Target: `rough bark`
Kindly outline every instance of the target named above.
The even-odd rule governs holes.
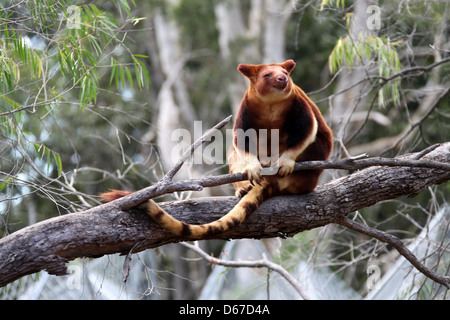
[[[170,243],[188,240],[170,234],[154,223],[144,214],[138,210],[120,211],[116,201],[81,212],[60,216],[40,222],[20,230],[0,240],[0,287],[5,285],[25,275],[44,270],[52,274],[61,275],[66,273],[65,263],[78,257],[97,257],[107,254],[136,252]],[[445,182],[450,179],[450,171],[446,169],[411,167],[395,167],[377,166],[362,170],[319,186],[313,193],[303,195],[276,197],[268,200],[241,225],[231,231],[216,237],[221,239],[287,237],[303,231],[327,225],[356,210],[370,206],[381,201],[407,195],[415,195],[429,186]],[[175,217],[183,221],[196,224],[205,223],[219,218],[228,212],[239,200],[235,197],[219,197],[161,203],[161,206]],[[450,143],[444,143],[420,159],[450,163]],[[401,159],[414,159],[419,154],[412,154]]]

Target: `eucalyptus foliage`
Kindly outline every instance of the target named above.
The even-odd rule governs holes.
[[[124,18],[120,22],[109,13],[99,8],[94,3],[74,4],[70,1],[45,1],[9,1],[1,3],[0,24],[0,133],[7,139],[11,139],[25,149],[34,150],[39,159],[46,159],[48,168],[51,163],[57,167],[58,175],[62,172],[62,163],[58,152],[39,142],[36,136],[24,129],[24,123],[31,118],[37,116],[42,119],[49,113],[65,104],[77,104],[82,109],[96,103],[100,88],[99,80],[104,76],[109,74],[110,82],[115,82],[117,88],[138,86],[139,90],[149,85],[149,75],[143,60],[147,56],[131,53],[124,43],[128,33],[122,29],[128,24],[137,24],[141,18],[131,17],[131,4],[124,0],[116,1],[115,5]],[[131,63],[122,63],[121,60],[131,61]],[[128,60],[123,58],[124,54],[129,56]],[[2,187],[8,181],[3,181]]]

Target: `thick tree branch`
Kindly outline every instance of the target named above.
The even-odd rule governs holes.
[[[357,170],[375,166],[400,167],[407,167],[428,168],[441,169],[446,171],[450,171],[450,163],[445,162],[423,159],[421,158],[425,155],[441,145],[437,144],[428,148],[412,157],[405,156],[392,159],[378,157],[363,159],[366,155],[334,161],[316,161],[298,162],[295,166],[294,171],[313,169],[334,169]],[[181,181],[174,181],[164,178],[157,183],[151,186],[135,192],[129,196],[116,200],[115,203],[120,209],[125,210],[133,208],[149,199],[157,197],[169,193],[187,191],[200,191],[205,187],[212,187],[244,180],[246,180],[245,174],[240,173],[235,173],[231,174],[227,174],[211,177]]]
[[[45,270],[52,274],[62,275],[66,273],[65,263],[78,257],[96,257],[107,254],[136,252],[170,243],[188,240],[171,234],[154,223],[149,217],[138,210],[125,210],[121,209],[137,201],[133,194],[123,199],[95,207],[87,211],[56,217],[24,228],[0,240],[0,287],[25,275]],[[319,186],[313,193],[303,195],[276,197],[268,200],[241,225],[226,233],[215,237],[222,239],[284,237],[339,221],[342,216],[384,200],[391,199],[406,195],[417,194],[431,185],[443,183],[450,179],[450,171],[444,167],[375,166],[354,173]],[[161,206],[175,217],[188,223],[201,224],[216,220],[228,212],[239,200],[235,197],[218,197],[161,203]],[[418,161],[448,164],[450,159],[450,143],[444,143],[428,153],[424,152],[401,157],[398,161]],[[218,182],[211,178],[201,180],[204,187]],[[162,192],[156,187],[156,193]],[[414,159],[420,156],[420,160]]]

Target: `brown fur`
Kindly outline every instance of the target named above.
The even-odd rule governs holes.
[[[242,196],[240,202],[226,215],[220,219],[204,225],[190,225],[177,220],[161,208],[151,199],[146,204],[147,212],[153,220],[173,233],[193,239],[207,238],[231,229],[241,223],[269,197],[280,194],[299,194],[313,191],[323,170],[311,170],[292,172],[296,161],[327,160],[332,150],[332,134],[317,107],[298,86],[293,83],[290,74],[295,66],[294,60],[288,60],[283,63],[277,64],[252,65],[240,64],[237,69],[250,80],[250,86],[243,99],[235,121],[233,133],[233,143],[228,154],[230,173],[243,172],[249,180],[234,183],[238,195]],[[111,201],[129,194],[129,191],[112,190],[102,195],[102,201]],[[263,166],[279,167],[278,174],[262,176]],[[245,133],[250,129],[256,130],[256,135],[245,138]],[[266,139],[259,133],[262,128],[268,130]],[[277,144],[279,153],[272,149],[272,139]],[[278,141],[271,129],[278,129]]]
[[[295,61],[288,60],[280,64],[258,65],[239,65],[238,70],[250,80],[250,87],[243,99],[235,123],[234,130],[241,129],[245,130],[252,128],[257,130],[264,129],[279,129],[279,164],[280,170],[277,175],[264,177],[274,189],[274,194],[299,194],[313,191],[317,185],[321,170],[312,170],[292,172],[294,162],[312,160],[327,160],[332,150],[332,134],[317,107],[298,86],[293,83],[289,75],[295,66]],[[261,162],[259,156],[262,151],[271,156],[271,137],[269,133],[266,144],[268,150],[259,150],[259,140],[252,142],[258,145],[258,155],[252,154],[236,145],[238,132],[234,138],[234,143],[229,152],[228,159],[231,172],[245,172],[257,182],[263,178],[260,173],[261,166],[255,165],[250,165],[238,159],[246,158]],[[247,182],[239,182],[234,184],[240,195],[250,188]],[[287,75],[287,81],[284,85],[281,81]],[[316,122],[316,133],[314,134],[314,122]]]

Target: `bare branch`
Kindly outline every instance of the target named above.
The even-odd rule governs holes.
[[[377,75],[372,75],[364,78],[354,83],[338,92],[334,93],[328,97],[314,100],[316,104],[323,102],[332,98],[339,95],[343,94],[348,91],[359,85],[372,80],[379,80],[373,83],[373,90],[383,86],[390,81],[402,76],[413,73],[417,76],[423,73],[431,70],[440,65],[450,62],[450,56],[443,59],[427,66],[418,66],[404,69],[397,73],[389,77],[385,77]],[[316,93],[320,91],[316,91],[308,94]]]
[[[441,284],[450,289],[450,276],[441,276],[437,274],[428,268],[418,260],[412,252],[404,245],[402,240],[394,236],[387,233],[357,222],[348,218],[344,216],[339,216],[334,222],[341,225],[377,239],[383,242],[387,243],[391,245],[403,256],[415,266],[418,270],[431,279]]]
[[[406,138],[417,126],[421,126],[424,121],[427,120],[431,113],[439,106],[440,102],[444,100],[444,98],[448,97],[448,96],[450,92],[450,88],[447,88],[447,90],[445,90],[438,96],[433,104],[428,109],[422,117],[413,123],[411,125],[401,136],[396,142],[393,146],[389,147],[388,150],[393,149],[395,149],[399,144],[403,142]]]
[[[395,74],[389,77],[377,76],[371,76],[368,78],[373,79],[380,79],[383,81],[377,85],[383,85],[388,82],[396,78],[409,74],[413,74],[416,76],[420,75],[425,72],[429,71],[438,66],[444,64],[448,62],[450,62],[450,57],[447,57],[443,59],[429,65],[425,66],[419,66],[408,68],[406,68]]]
[[[216,132],[225,126],[231,119],[233,115],[230,115],[210,129],[201,137],[191,145],[189,149],[186,150],[180,158],[178,162],[174,165],[172,169],[168,171],[166,175],[163,177],[162,181],[166,182],[171,181],[174,176],[179,170],[187,159],[191,156],[198,147],[209,139]]]
[[[247,261],[230,261],[217,258],[210,256],[196,245],[192,245],[183,241],[182,245],[183,245],[199,254],[202,258],[208,261],[213,264],[236,268],[242,268],[240,267],[251,268],[260,268],[264,267],[274,271],[278,273],[289,282],[300,295],[303,299],[307,300],[311,300],[310,296],[308,295],[306,291],[302,286],[289,272],[279,265],[270,261],[263,255],[263,258],[259,260]]]

